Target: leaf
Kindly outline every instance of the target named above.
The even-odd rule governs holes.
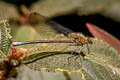
[[[28,54],[22,61],[22,63],[35,70],[54,71],[66,71],[72,75],[68,75],[72,77],[74,72],[79,75],[79,78],[76,74],[78,80],[82,78],[87,80],[90,79],[92,80],[97,79],[106,79],[110,80],[117,79],[119,80],[120,79],[119,74],[119,65],[120,57],[115,50],[108,45],[104,42],[99,40],[93,39],[92,39],[94,44],[90,46],[90,54],[87,54],[87,50],[86,47],[83,51],[83,54],[87,56],[83,57],[82,56],[76,60],[74,59],[78,56],[71,58],[71,66],[68,66],[68,57],[72,56],[71,55],[71,52],[78,46],[72,46],[70,47],[66,50],[64,50],[66,46],[70,45],[68,44],[61,43],[59,44],[44,44],[32,45],[27,53]],[[38,35],[35,31],[34,33],[34,29],[27,27],[23,26],[25,27],[21,27],[18,32],[19,34],[20,35],[16,34],[17,39],[26,40],[28,41],[29,39],[33,40],[31,38],[35,39],[50,40],[72,40],[74,39],[66,37],[62,34],[55,34],[53,31],[51,35],[50,33],[49,35],[41,31],[41,35]],[[79,50],[78,50],[73,54],[77,55],[79,52]],[[40,75],[42,73],[32,73]],[[30,33],[26,34],[25,34],[27,30]],[[26,78],[29,78],[29,75],[28,77],[26,72]],[[29,63],[30,64],[25,64],[25,63]],[[102,73],[104,72],[105,74]],[[22,30],[23,32],[21,32]],[[22,34],[20,33],[24,33]],[[81,33],[80,35],[82,35]],[[86,36],[85,38],[87,38]],[[29,44],[28,46],[30,46]],[[23,78],[22,76],[21,78]],[[19,36],[19,39],[18,38]],[[28,72],[29,74],[29,71]],[[47,78],[47,75],[46,76]],[[33,77],[34,79],[34,76]]]
[[[119,9],[120,5],[120,1],[118,0],[98,0],[100,1],[92,0],[73,0],[75,1],[71,0],[60,0],[62,1],[54,0],[40,0],[36,2],[31,5],[31,12],[38,12],[43,15],[46,16],[50,17],[54,17],[56,16],[70,14],[75,13],[79,15],[86,15],[95,14],[97,13],[113,19],[117,21],[120,21],[120,13]]]
[[[65,76],[63,76],[65,75],[60,72],[55,72],[57,73],[53,72],[49,73],[51,72],[40,71],[42,72],[32,70],[24,66],[25,67],[22,67],[19,71],[17,78],[19,80],[36,80],[34,79],[41,80],[66,80]],[[16,78],[10,78],[12,79],[8,79],[11,80],[16,80]],[[32,74],[31,75],[31,73],[32,73]]]
[[[9,25],[7,20],[1,20],[0,27],[0,50],[2,51],[1,54],[3,51],[4,55],[8,56],[7,55],[9,54],[9,50],[11,45],[11,34],[10,36],[9,32],[10,34],[8,26],[9,26]]]
[[[1,1],[0,2],[0,20],[6,20],[4,19],[8,20],[10,26],[9,26],[11,29],[11,34],[14,39],[14,35],[16,34],[17,29],[19,26],[17,21],[19,20],[20,16],[17,10],[17,7],[11,4]]]
[[[68,57],[72,56],[71,55],[71,51],[72,51],[78,46],[72,46],[67,49],[68,50],[63,51],[64,49],[68,44],[42,44],[35,46],[32,50],[31,48],[29,52],[28,50],[28,56],[27,56],[23,59],[23,63],[27,63],[26,65],[32,69],[37,70],[54,71],[65,71],[72,74],[74,72],[78,72],[79,76],[80,74],[82,79],[91,80],[119,80],[120,78],[120,66],[119,61],[120,63],[120,57],[115,50],[108,45],[108,44],[103,41],[95,39],[92,39],[94,43],[90,47],[90,54],[87,54],[87,50],[86,47],[83,51],[83,54],[87,55],[84,57],[79,57],[76,61],[75,59],[77,56],[72,57],[70,61],[71,62],[71,66],[68,66]],[[59,34],[51,38],[55,40],[57,39],[59,40],[62,39],[69,39],[69,38],[59,35]],[[34,56],[40,57],[37,59],[32,61],[33,57],[36,57]],[[75,51],[74,55],[78,55],[76,54],[79,53],[79,50],[78,50],[76,51]],[[79,78],[77,75],[78,79],[79,79],[80,75]],[[73,75],[68,75],[71,76]],[[29,62],[26,62],[27,61]]]
[[[120,79],[119,75],[120,75],[119,71],[120,72],[119,68],[120,68],[119,64],[120,60],[120,56],[118,55],[116,51],[103,41],[95,39],[92,39],[93,43],[93,45],[90,45],[90,54],[87,54],[87,49],[86,47],[83,51],[83,54],[81,54],[81,57],[76,60],[74,59],[78,56],[76,56],[70,59],[71,65],[72,66],[68,66],[68,57],[72,56],[71,55],[71,52],[76,48],[78,47],[76,46],[72,46],[65,50],[64,49],[70,44],[59,43],[51,44],[47,44],[29,45],[25,47],[31,46],[30,47],[28,53],[27,51],[27,56],[23,59],[22,63],[26,63],[31,62],[28,64],[24,64],[26,65],[32,69],[39,71],[41,70],[48,71],[66,71],[69,73],[71,73],[71,75],[68,75],[72,77],[74,74],[74,72],[79,75],[79,77],[76,75],[78,80],[82,78],[83,79],[90,80],[88,79],[94,80],[94,78],[97,79],[106,79],[110,80],[117,79],[119,80]],[[29,35],[32,33],[32,39],[34,35],[35,40],[36,39],[49,40],[73,40],[72,38],[66,37],[62,34],[53,34],[55,33],[48,35],[44,35],[47,33],[43,33],[41,29],[41,35],[38,35],[35,31],[33,34],[34,29],[27,27],[20,27],[22,28],[18,30],[20,31],[24,31],[23,30],[26,32],[27,30],[28,32],[30,31]],[[26,35],[26,38],[25,35],[21,34],[20,33],[25,33],[23,32],[19,32],[19,35],[18,34],[15,36],[20,38],[18,39],[24,40],[22,39],[26,40],[31,37],[31,36]],[[74,55],[76,55],[80,52],[79,51],[80,50],[75,51]],[[87,55],[84,57],[82,57],[82,55]],[[81,36],[83,35],[81,34],[80,34]],[[23,38],[24,35],[25,38]],[[71,33],[70,35],[72,35]],[[86,36],[85,38],[87,38]],[[26,77],[27,79],[27,76]]]
[[[105,9],[102,10],[101,14],[107,17],[114,19],[116,21],[120,22],[120,13],[119,9],[120,5],[120,1],[119,0],[115,0],[117,1],[112,5],[110,5],[110,6],[105,8]]]
[[[115,37],[109,33],[103,30],[92,24],[88,23],[86,25],[88,29],[89,29],[93,36],[99,38],[97,39],[103,40],[113,47],[113,49],[114,47],[119,54],[120,52],[120,40],[119,40]]]
[[[38,12],[43,15],[45,16],[52,17],[58,15],[62,15],[60,14],[64,15],[67,14],[76,13],[80,15],[82,15],[100,12],[105,8],[106,8],[110,5],[108,4],[114,4],[116,1],[113,2],[112,0],[100,0],[98,1],[94,0],[88,1],[90,0],[73,0],[75,1],[71,0],[60,0],[62,1],[54,0],[44,0],[42,1],[40,0],[32,4],[31,9],[32,12]]]
[[[0,1],[0,19],[5,19],[9,20],[10,19],[17,20],[19,17],[19,13],[18,15],[17,9],[14,5],[6,3],[2,1]]]

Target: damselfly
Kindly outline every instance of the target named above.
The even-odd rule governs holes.
[[[30,41],[26,42],[28,41],[24,42],[13,42],[13,46],[16,46],[28,44],[32,44],[45,43],[73,43],[75,44],[70,44],[64,49],[66,49],[70,46],[79,46],[71,52],[72,56],[74,51],[75,53],[75,51],[80,49],[82,46],[86,45],[88,50],[88,55],[89,53],[89,48],[88,44],[92,44],[92,40],[89,39],[91,38],[86,39],[81,36],[80,36],[76,34],[77,35],[75,35],[73,40],[42,40]],[[28,19],[31,25],[35,28],[36,28],[36,31],[39,27],[39,25],[44,24],[50,25],[50,26],[59,32],[64,34],[67,35],[72,32],[73,32],[73,31],[59,24],[58,24],[55,22],[46,17],[39,14],[35,12],[31,13],[28,17]],[[82,51],[82,50],[84,47],[80,50],[79,54],[80,56],[80,54]],[[72,57],[71,55],[68,59]]]

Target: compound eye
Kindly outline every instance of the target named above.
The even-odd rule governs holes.
[[[92,42],[90,39],[89,44],[93,44],[93,40]]]
[[[88,40],[88,42],[90,45],[94,43],[93,42],[90,38],[86,39]]]

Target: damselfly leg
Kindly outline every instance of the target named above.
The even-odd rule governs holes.
[[[79,46],[73,50],[72,49],[70,56],[66,59],[68,59],[68,66],[70,66],[71,62],[70,63],[71,58],[73,58],[75,56],[74,53],[75,52],[78,50],[79,50],[79,52],[76,58],[74,59],[76,60],[81,57],[79,56],[84,54],[81,54],[83,50],[87,47],[88,53],[89,55],[89,48],[88,44],[81,46],[76,45],[78,44],[70,44],[63,50],[65,50],[71,46]]]
[[[71,62],[70,64],[70,59],[75,56],[73,55],[76,50],[80,50],[81,46],[77,47],[76,49],[72,50],[71,54],[72,55],[68,57],[68,66],[70,66]]]

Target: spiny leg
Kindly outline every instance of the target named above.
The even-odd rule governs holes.
[[[74,55],[73,54],[76,50],[80,50],[81,46],[78,47],[73,50],[72,50],[71,54],[72,55],[67,58],[68,60],[68,67],[70,64],[70,60]],[[65,50],[70,46],[79,46],[76,44],[69,44],[63,51]],[[80,54],[82,50],[81,50],[79,54],[80,56]]]
[[[76,44],[70,44],[66,46],[63,50],[64,52],[68,47],[72,46],[76,46]],[[75,51],[72,51],[71,54],[72,56],[71,56],[67,58],[68,60],[68,66],[69,64],[69,58],[73,57],[73,53]]]
[[[87,42],[86,46],[87,44],[88,53],[89,55],[90,51],[89,46]]]
[[[70,64],[70,60],[74,55],[73,54],[75,51],[80,49],[82,47],[80,46],[78,47],[71,52],[71,56],[68,57],[68,67]]]
[[[87,47],[88,51],[88,55],[90,53],[89,44],[87,42],[86,46],[82,47],[82,48],[79,53],[79,56],[75,58],[77,59],[80,55],[81,54],[83,49],[86,47]],[[81,65],[82,63],[81,59],[79,64]],[[83,57],[82,59],[84,59]],[[84,54],[84,56],[85,56],[85,55]]]
[[[80,57],[80,55],[85,47],[89,47],[86,45],[85,46],[81,46],[83,47],[81,48],[79,53],[78,54],[78,55],[75,59],[75,60]]]

